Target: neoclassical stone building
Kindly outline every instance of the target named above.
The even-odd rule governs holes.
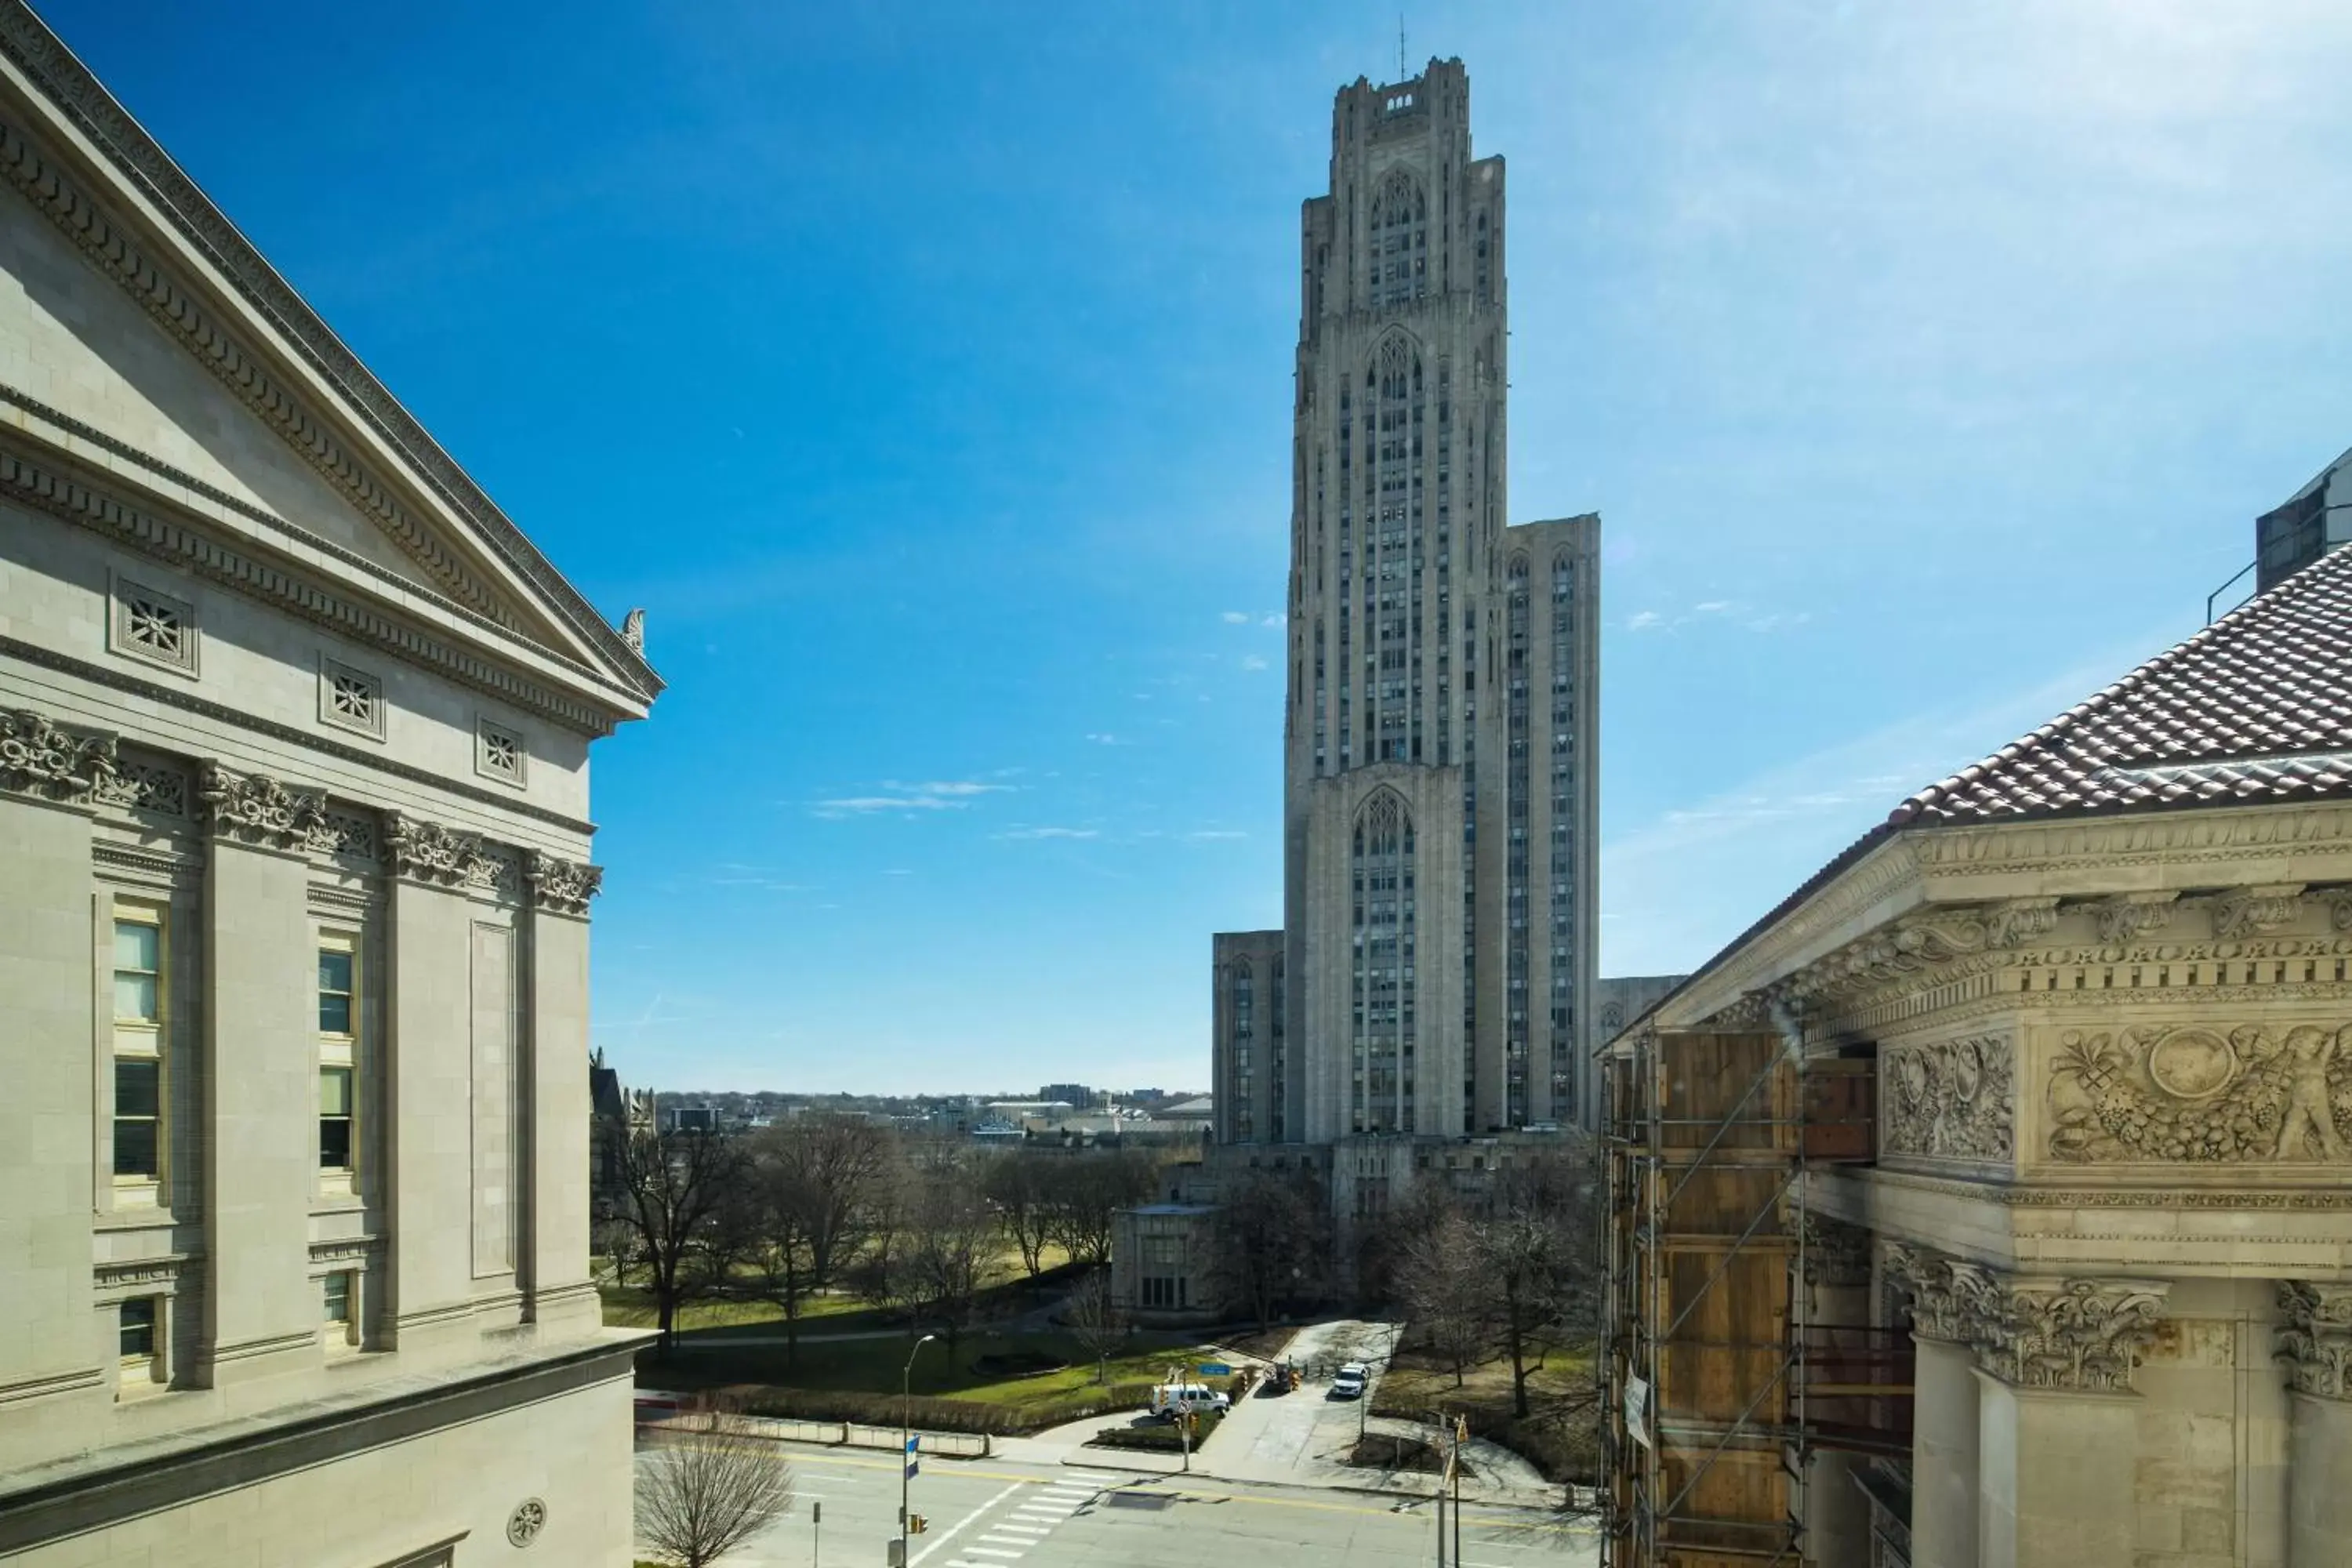
[[[607,626],[27,9],[0,4],[0,1555],[32,1565],[327,1563],[363,1568],[537,1560],[625,1567],[630,1560],[630,1337],[606,1334],[588,1273],[587,913],[601,874],[589,861],[591,742],[646,711],[660,689],[635,631]]]
[[[1618,1042],[1620,1199],[1629,1215],[1615,1326],[1620,1563],[1716,1563],[1699,1545],[1772,1540],[1786,1459],[1789,1538],[1810,1563],[1942,1568],[2343,1568],[2352,1547],[2352,552],[2332,554],[2011,746],[1913,798],[1712,961]],[[1699,1100],[1690,1064],[1729,1061],[1750,1040],[1784,1064],[1728,1140],[1673,1125],[1671,1105]],[[1865,1351],[1872,1328],[1908,1338],[1916,1370],[1896,1377]],[[1759,1173],[1753,1225],[1736,1201],[1699,1218],[1689,1194],[1732,1192]],[[1671,1559],[1636,1551],[1644,1529],[1698,1545]],[[1875,1143],[1843,1137],[1840,1109],[1871,1111]],[[1760,1274],[1703,1262],[1760,1255]],[[1707,1297],[1722,1277],[1754,1288]]]

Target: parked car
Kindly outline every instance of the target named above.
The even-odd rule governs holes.
[[[1197,1384],[1155,1385],[1151,1393],[1150,1414],[1164,1420],[1174,1420],[1183,1414],[1213,1410],[1222,1413],[1230,1407],[1230,1398],[1225,1393]]]
[[[1343,1399],[1354,1399],[1361,1397],[1365,1393],[1370,1374],[1368,1366],[1363,1363],[1350,1362],[1342,1365],[1333,1378],[1329,1392],[1329,1397]]]

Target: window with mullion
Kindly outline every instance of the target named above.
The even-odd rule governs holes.
[[[117,1182],[136,1185],[161,1183],[164,1156],[164,1053],[167,998],[164,973],[165,935],[161,911],[142,906],[119,905],[113,925],[112,986],[114,1022],[110,1170]]]
[[[358,1100],[358,1054],[361,975],[355,938],[330,934],[321,936],[316,953],[319,1045],[318,1151],[320,1173],[340,1182],[349,1182],[357,1163]]]

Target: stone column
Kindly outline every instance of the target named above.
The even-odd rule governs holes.
[[[323,795],[289,789],[275,779],[207,766],[201,780],[210,846],[205,893],[205,1190],[206,1282],[197,1376],[216,1388],[317,1364],[320,1307],[309,1270],[310,1212],[318,1192],[317,933],[309,913],[309,851],[313,840],[330,833]]]
[[[1818,1350],[1833,1356],[1842,1339],[1860,1349],[1869,1343],[1871,1260],[1869,1234],[1861,1227],[1807,1212],[1801,1219],[1804,1234],[1804,1267],[1800,1287],[1808,1292],[1809,1354]],[[1805,1562],[1816,1568],[1866,1568],[1869,1553],[1870,1508],[1853,1474],[1861,1458],[1849,1451],[1816,1447],[1811,1451],[1803,1482],[1802,1536]],[[1841,1395],[1837,1405],[1849,1407],[1856,1402]],[[1858,1331],[1842,1336],[1837,1330]]]
[[[2151,1341],[2168,1286],[2163,1281],[2004,1276],[1984,1270],[1970,1305],[1982,1381],[1979,1560],[1984,1568],[2134,1568],[2139,1525],[2137,1490],[2138,1399],[2130,1386],[2137,1356]]]
[[[115,737],[58,729],[37,713],[0,708],[0,987],[10,1081],[0,1101],[0,1292],[5,1295],[6,1329],[0,1341],[0,1466],[67,1450],[77,1436],[66,1423],[89,1420],[86,1407],[68,1407],[54,1395],[103,1389],[114,1351],[93,1310],[90,1218],[97,1184],[110,1179],[93,1132],[105,1108],[95,1099],[93,1051],[110,1002],[93,948],[91,800],[117,774]]]
[[[1972,1275],[1969,1268],[1927,1250],[1900,1244],[1888,1247],[1887,1269],[1911,1291],[1916,1350],[1912,1517],[1912,1568],[1979,1568],[1979,1399],[1967,1333],[1969,1320],[1963,1300]]]
[[[2352,1286],[2285,1280],[2280,1287],[2279,1359],[2288,1366],[2290,1384],[2288,1515],[2288,1568],[2334,1568],[2344,1562],[2352,1536]]]
[[[602,868],[533,851],[525,859],[525,877],[530,890],[522,1052],[523,1205],[522,1284],[528,1294],[530,1314],[543,1337],[593,1332],[601,1324],[601,1309],[589,1272],[589,1151],[588,903],[600,888]]]

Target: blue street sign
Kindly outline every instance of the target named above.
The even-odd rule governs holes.
[[[908,1460],[905,1467],[905,1479],[910,1480],[918,1476],[919,1472],[919,1462],[915,1460]]]
[[[1205,1376],[1230,1375],[1233,1370],[1230,1364],[1213,1362],[1200,1363],[1198,1369],[1200,1374]]]
[[[918,1450],[919,1443],[919,1435],[910,1435],[905,1440],[905,1450],[909,1453],[913,1453]]]

